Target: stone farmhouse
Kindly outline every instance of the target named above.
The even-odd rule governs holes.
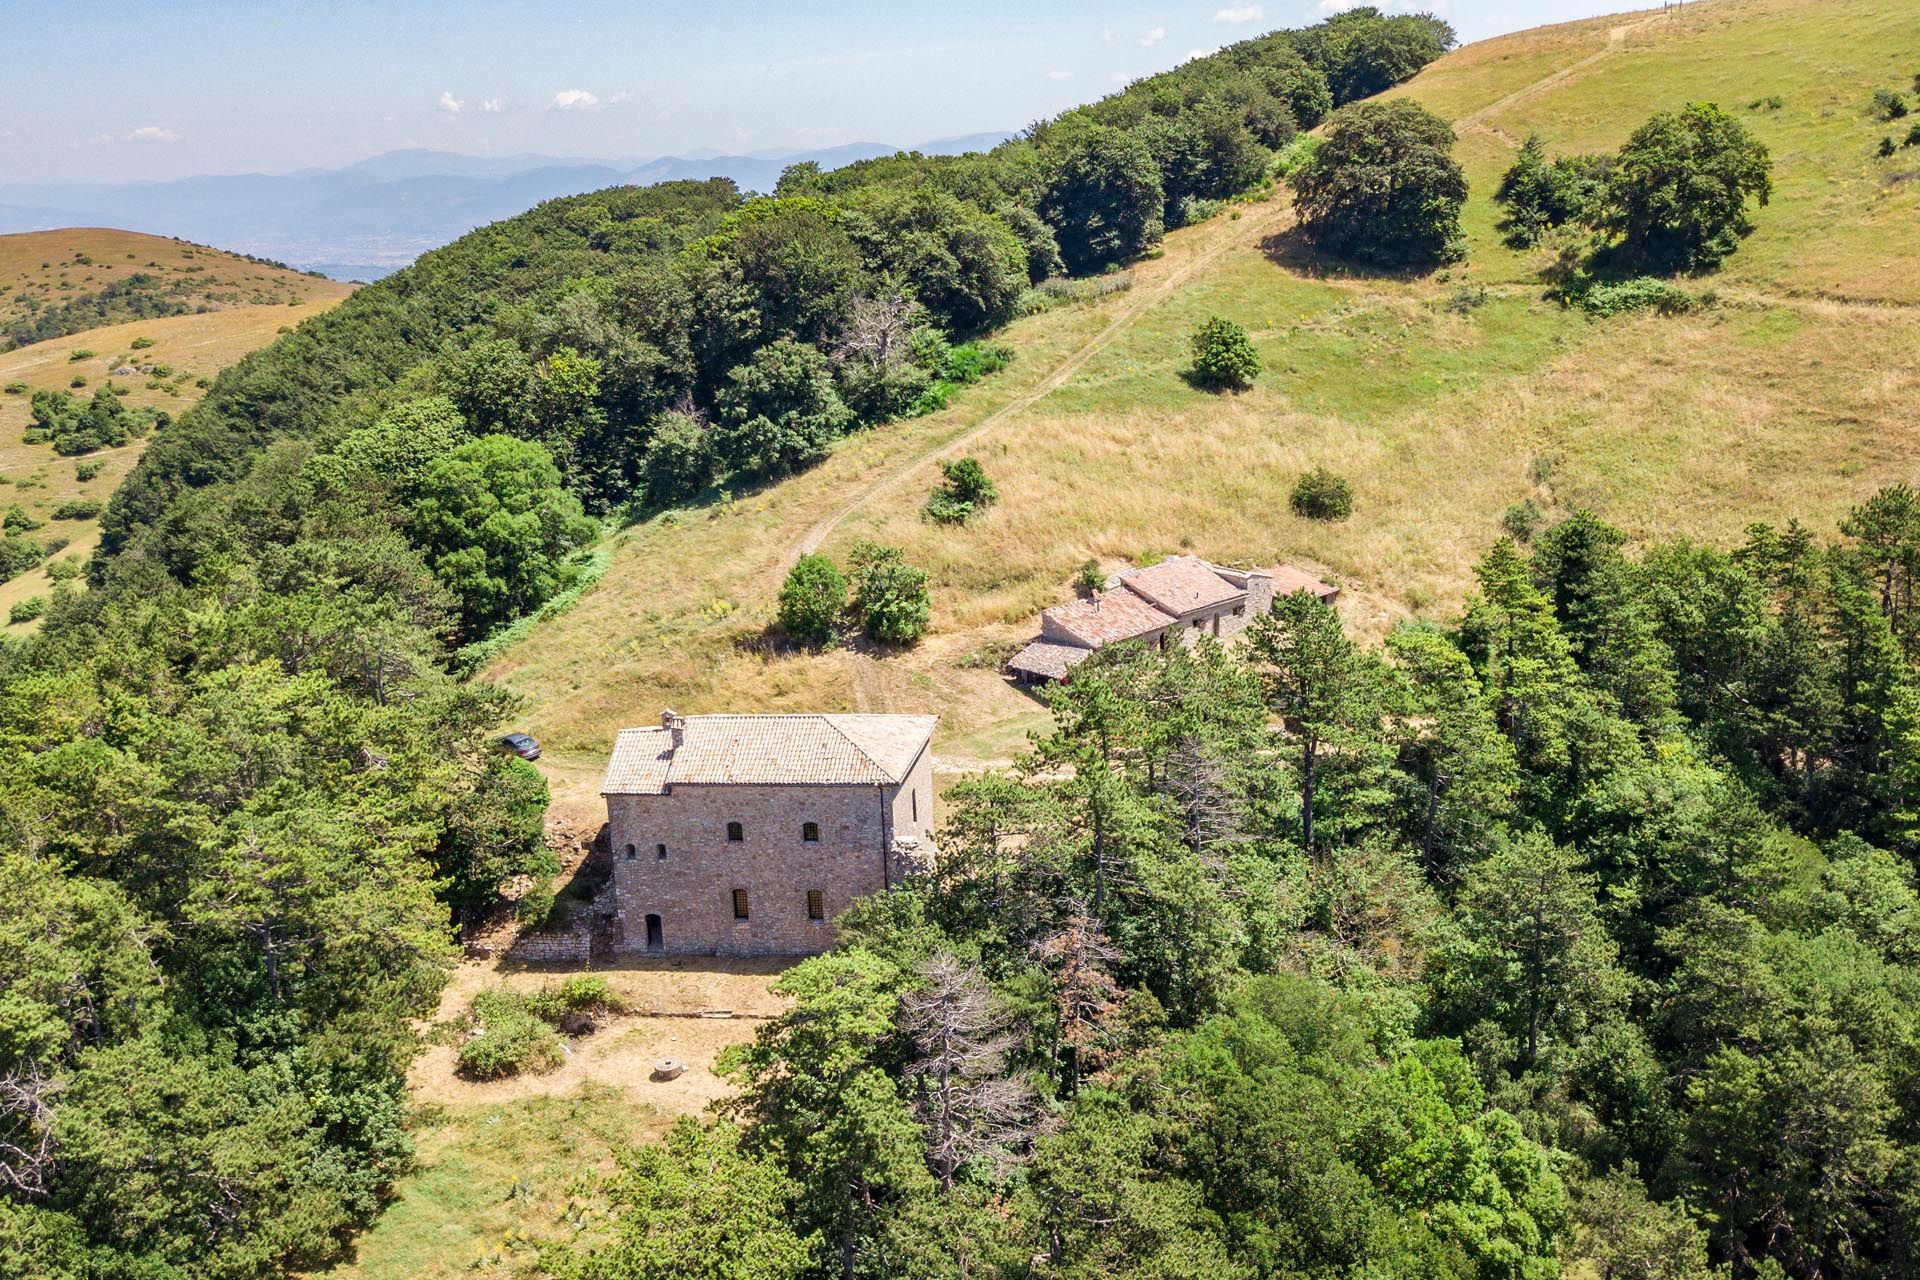
[[[932,867],[934,806],[931,742],[937,716],[826,714],[681,716],[667,710],[659,725],[620,731],[603,783],[612,853],[616,948],[627,951],[712,955],[807,955],[832,945],[833,919],[857,899]]]
[[[1288,564],[1265,570],[1244,570],[1217,565],[1192,556],[1175,556],[1153,566],[1123,571],[1088,598],[1042,611],[1041,634],[1007,662],[1008,673],[1025,682],[1065,681],[1074,666],[1109,644],[1138,640],[1164,649],[1170,640],[1191,645],[1205,634],[1222,639],[1236,634],[1270,609],[1277,596],[1306,590],[1331,603],[1339,590]]]

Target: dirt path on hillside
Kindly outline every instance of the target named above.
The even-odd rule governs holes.
[[[1217,241],[1149,288],[1130,292],[1126,302],[1101,331],[1065,357],[1044,379],[966,431],[897,464],[810,528],[783,555],[775,571],[783,577],[798,559],[817,550],[842,523],[913,474],[940,457],[957,452],[1066,384],[1086,363],[1117,340],[1141,318],[1184,285],[1196,273],[1233,248],[1247,244],[1248,234],[1266,231],[1291,212],[1291,201],[1281,197],[1261,207],[1259,213],[1235,223],[1222,217],[1223,233]]]
[[[1491,133],[1516,148],[1521,144],[1494,125],[1487,123],[1487,118],[1530,97],[1559,85],[1619,52],[1631,33],[1667,17],[1663,10],[1630,23],[1608,29],[1607,43],[1602,48],[1510,93],[1490,104],[1454,121],[1455,130],[1477,129]]]

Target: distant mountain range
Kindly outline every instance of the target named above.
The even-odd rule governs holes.
[[[277,260],[342,279],[373,280],[477,227],[521,212],[544,200],[617,185],[726,176],[747,190],[770,191],[786,166],[810,160],[827,169],[903,149],[880,143],[854,143],[822,150],[798,152],[764,151],[741,155],[698,153],[649,159],[605,161],[526,154],[495,158],[416,149],[388,152],[337,170],[308,169],[282,174],[240,174],[117,184],[28,184],[0,181],[0,233],[82,226],[104,226],[181,238]],[[954,154],[996,146],[1010,133],[982,133],[935,140],[910,149],[932,154]]]

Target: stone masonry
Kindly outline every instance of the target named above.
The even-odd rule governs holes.
[[[604,784],[614,873],[616,937],[621,950],[667,954],[804,955],[826,950],[833,942],[833,919],[863,894],[880,891],[928,865],[934,821],[930,739],[936,719],[923,716],[676,716],[669,712],[659,727],[622,732]]]

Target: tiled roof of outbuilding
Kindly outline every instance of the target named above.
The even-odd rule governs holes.
[[[1165,629],[1175,620],[1142,597],[1124,589],[1114,589],[1090,598],[1047,609],[1043,615],[1092,649]]]
[[[1053,679],[1063,679],[1072,668],[1093,655],[1093,649],[1060,644],[1042,639],[1035,639],[1007,661],[1007,668],[1017,673]]]
[[[1245,596],[1246,588],[1229,581],[1211,564],[1192,556],[1175,556],[1149,567],[1125,571],[1118,576],[1123,585],[1165,611],[1177,616],[1230,602]]]
[[[602,794],[663,794],[671,785],[887,785],[901,782],[931,738],[938,717],[903,715],[720,715],[685,716],[682,743],[675,747],[671,730],[660,726],[621,730],[602,785]]]

